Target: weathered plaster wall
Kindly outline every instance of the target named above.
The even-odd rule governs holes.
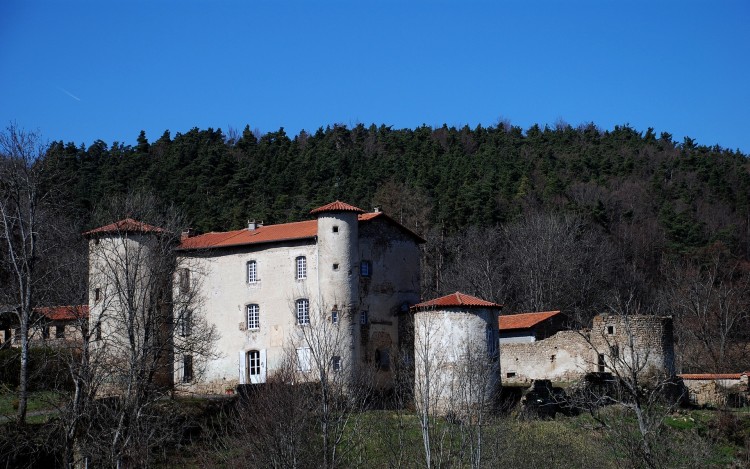
[[[497,341],[497,333],[488,334],[488,330],[493,331],[497,328],[497,310],[474,308],[446,308],[437,310],[419,311],[414,312],[414,363],[415,367],[414,388],[415,400],[418,406],[430,406],[434,412],[446,412],[456,407],[458,399],[469,399],[473,405],[480,399],[488,396],[498,379],[498,367],[488,357],[488,338]],[[467,389],[469,378],[466,373],[480,373],[486,376],[473,376],[471,382],[483,381],[483,389]],[[488,366],[476,367],[483,362]]]
[[[577,380],[587,372],[595,371],[596,354],[583,335],[576,331],[560,331],[548,338],[528,343],[501,343],[500,349],[501,376],[504,383],[524,383],[537,379],[549,379],[555,381],[568,381]]]

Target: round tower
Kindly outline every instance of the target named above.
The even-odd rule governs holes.
[[[415,305],[411,309],[413,313],[413,330],[414,396],[417,406],[435,413],[468,412],[491,402],[499,385],[498,320],[501,305],[458,292]]]
[[[340,201],[336,201],[309,212],[317,217],[317,235],[318,307],[329,316],[335,314],[339,327],[350,326],[345,335],[341,333],[341,343],[338,348],[342,351],[341,360],[342,367],[351,365],[352,371],[359,361],[355,353],[355,328],[359,324],[358,316],[359,297],[358,293],[359,245],[358,215],[365,212],[358,208]]]

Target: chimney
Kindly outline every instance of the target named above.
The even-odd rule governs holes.
[[[380,205],[376,205],[375,207],[374,205],[373,212],[376,213],[380,213],[381,211],[381,207]]]
[[[187,229],[181,232],[180,240],[182,241],[191,237],[195,236],[195,230],[191,228],[187,228]]]
[[[250,231],[254,231],[256,228],[257,230],[258,225],[255,220],[248,220],[248,230]]]

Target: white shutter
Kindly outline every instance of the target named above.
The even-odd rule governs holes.
[[[266,381],[266,349],[262,349],[261,351],[260,349],[260,373],[259,382],[261,383],[265,383]]]
[[[239,351],[239,384],[246,384],[246,353],[243,351]]]

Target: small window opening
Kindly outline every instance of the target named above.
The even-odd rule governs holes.
[[[598,363],[597,361],[598,367],[598,372],[602,373],[605,372],[605,355],[603,354],[598,354]]]
[[[65,336],[65,326],[63,325],[57,325],[59,326],[55,326],[55,337],[59,339],[64,338]]]
[[[554,355],[553,353],[550,357],[550,361],[553,362],[555,361],[556,357],[555,353]]]
[[[371,266],[372,268],[371,262],[367,260],[364,260],[360,262],[360,275],[363,277],[370,277],[371,275]]]
[[[42,330],[42,335],[43,339],[49,339],[50,337],[50,327],[48,326],[44,326]]]
[[[333,356],[331,360],[331,365],[333,372],[337,372],[341,370],[341,357],[339,356]]]
[[[100,288],[96,288],[94,292],[95,302],[99,302],[101,299],[101,290]]]
[[[339,321],[339,314],[338,310],[333,310],[331,313],[331,321],[333,324],[337,324]]]
[[[333,270],[335,271],[339,269],[339,265],[338,263],[334,263],[333,266]]]
[[[512,378],[516,376],[516,373],[514,372],[507,372],[506,375],[507,378]]]
[[[609,335],[613,335],[614,333],[614,326],[610,326],[612,325],[608,326],[607,327],[607,334]]]
[[[360,318],[360,322],[363,326],[364,325],[368,324],[368,312],[366,311],[361,311]]]
[[[183,383],[190,383],[193,379],[193,359],[192,355],[184,355],[183,358],[183,380],[182,378]]]
[[[334,233],[338,233],[339,229],[338,226],[333,226],[332,232],[333,231]]]

